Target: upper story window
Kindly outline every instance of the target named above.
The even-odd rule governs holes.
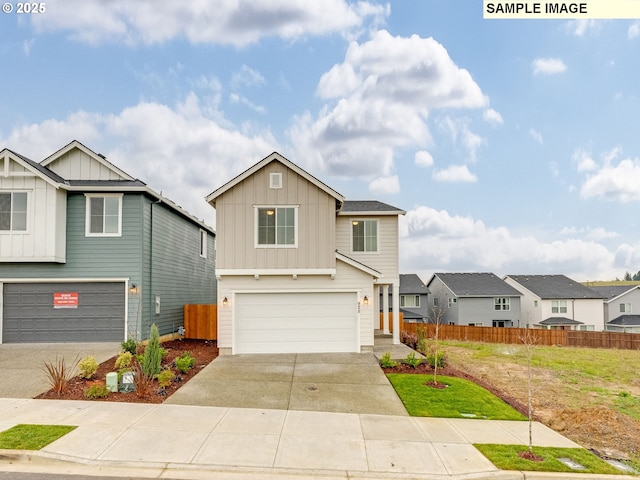
[[[553,300],[552,303],[552,313],[567,313],[567,304],[566,300]]]
[[[205,258],[207,258],[207,251],[208,235],[206,231],[201,229],[199,232],[200,233],[199,238],[199,253],[200,257]]]
[[[27,230],[27,192],[2,192],[0,195],[0,231],[7,232],[23,232]]]
[[[497,311],[509,311],[510,309],[510,298],[506,297],[499,297],[494,299],[494,310]]]
[[[621,303],[620,306],[620,312],[623,313],[630,313],[632,312],[632,308],[631,303]]]
[[[448,300],[448,307],[450,308],[457,303],[457,298],[455,297],[449,297]]]
[[[122,216],[122,194],[99,194],[95,195],[91,194],[86,194],[86,236],[121,236]]]
[[[377,220],[352,220],[352,252],[378,252],[378,243],[377,239],[378,235],[378,224]]]
[[[420,307],[420,296],[418,295],[400,295],[400,307],[403,307],[416,308]]]
[[[274,173],[270,173],[269,176],[269,185],[271,189],[281,189],[282,187],[282,173],[276,172]]]
[[[257,207],[257,235],[256,242],[257,246],[271,246],[294,247],[297,245],[297,207]]]

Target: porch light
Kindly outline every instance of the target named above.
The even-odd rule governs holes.
[[[274,215],[275,211],[273,210],[267,210],[266,212],[268,216],[270,216]]]
[[[363,301],[363,305],[367,306],[369,304],[369,300],[367,296],[364,296]]]
[[[360,223],[356,220],[354,220],[353,222],[352,220],[352,225],[355,226],[359,224]]]
[[[135,295],[137,295],[138,291],[138,288],[136,284],[132,284],[129,290],[130,294]]]
[[[225,308],[229,306],[229,302],[227,297],[225,296],[222,302],[222,306],[225,307]]]

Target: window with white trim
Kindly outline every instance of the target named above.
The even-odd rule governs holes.
[[[297,236],[296,225],[297,209],[294,207],[258,207],[256,216],[257,218],[257,246],[295,246],[297,243]]]
[[[27,210],[28,196],[27,192],[0,192],[0,231],[5,232],[23,232],[27,230]]]
[[[632,311],[632,307],[631,303],[621,303],[620,306],[620,313],[631,313]]]
[[[450,308],[455,304],[457,303],[457,298],[455,297],[449,297],[448,300],[448,307]]]
[[[207,251],[208,235],[206,231],[201,229],[200,231],[199,240],[199,251],[200,257],[205,258],[207,258]]]
[[[418,295],[400,295],[400,307],[419,308],[420,306],[420,296]]]
[[[378,235],[378,220],[352,220],[352,252],[378,252],[378,247],[377,237]]]
[[[270,188],[273,189],[281,189],[282,187],[282,173],[278,172],[274,172],[276,173],[270,173],[269,176],[269,180]]]
[[[122,218],[122,194],[104,194],[98,195],[90,194],[86,194],[86,236],[121,236]]]
[[[510,298],[506,297],[498,297],[494,299],[494,310],[497,311],[509,311],[510,309]]]
[[[566,300],[553,300],[552,303],[552,313],[567,313],[567,304]]]

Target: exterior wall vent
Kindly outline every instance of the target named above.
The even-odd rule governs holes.
[[[282,187],[282,173],[270,173],[269,180],[270,178],[270,188],[273,189],[281,189]]]

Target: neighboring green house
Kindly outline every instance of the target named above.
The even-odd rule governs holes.
[[[74,141],[39,163],[7,149],[0,150],[0,343],[122,341],[128,338],[148,339],[150,325],[155,322],[162,335],[174,332],[183,326],[183,304],[216,302],[213,229],[140,181],[135,179],[77,141]]]

